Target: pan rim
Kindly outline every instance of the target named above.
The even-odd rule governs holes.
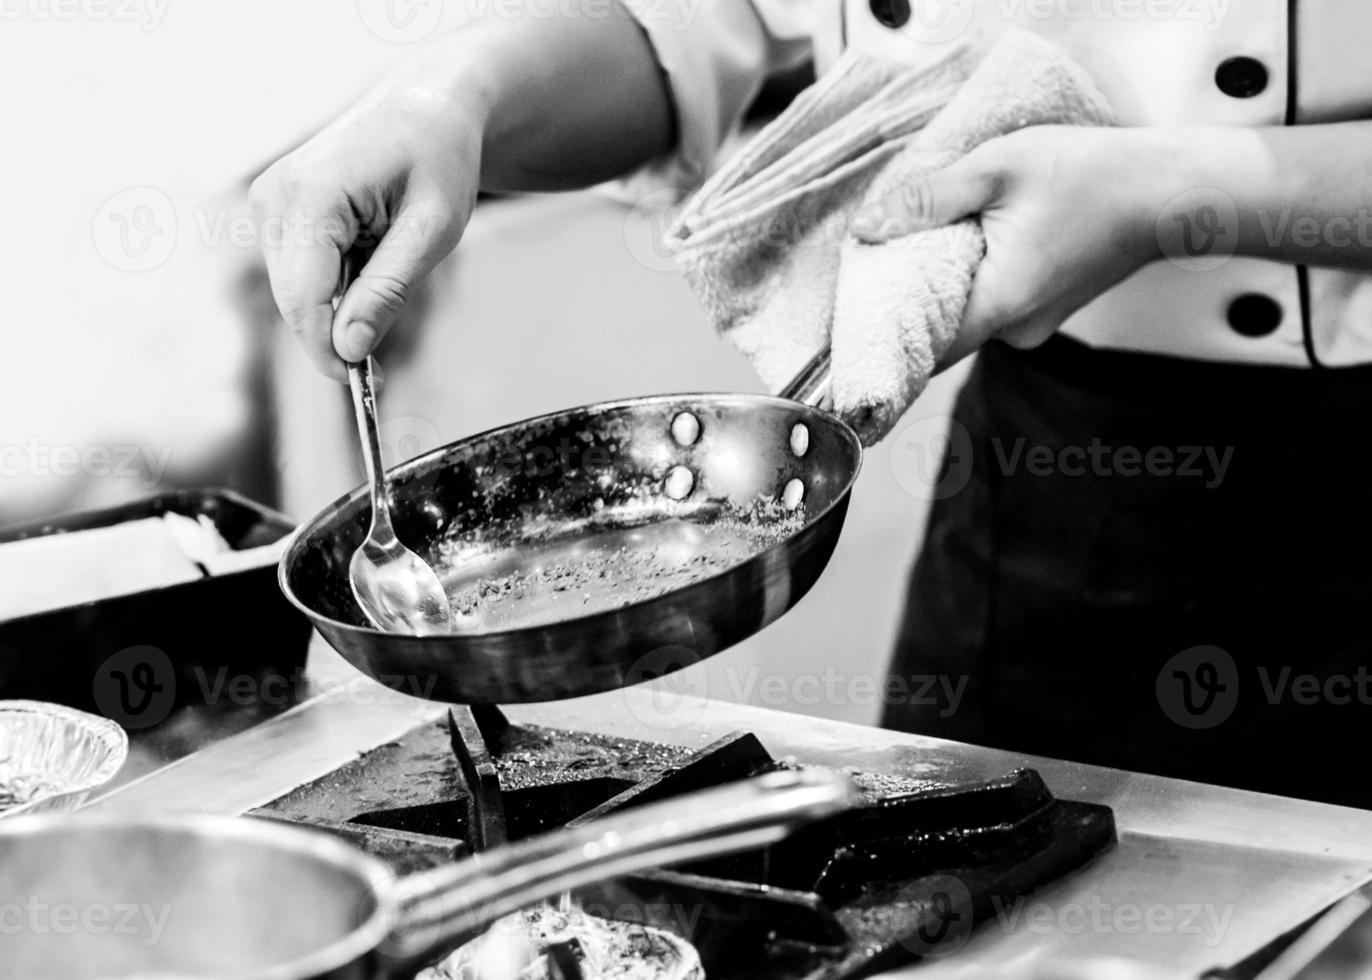
[[[861,472],[864,456],[862,443],[853,428],[829,410],[774,395],[731,392],[685,392],[631,397],[564,408],[494,427],[454,440],[386,469],[388,478],[401,469],[416,468],[464,444],[478,442],[509,431],[579,413],[586,414],[686,400],[730,400],[804,411],[824,418],[848,442],[855,462],[846,481],[828,505],[806,521],[804,526],[794,534],[751,555],[746,561],[753,561],[781,549],[821,524],[835,509],[846,505]],[[659,600],[661,596],[635,601],[587,615],[569,617],[552,623],[484,631],[469,631],[428,634],[397,634],[334,619],[306,605],[289,585],[288,569],[302,540],[336,509],[367,496],[367,485],[361,484],[324,507],[294,529],[278,563],[278,586],[289,601],[306,616],[319,623],[356,634],[383,637],[403,636],[409,641],[433,646],[458,640],[493,640],[570,623],[592,624],[601,617],[612,617],[630,609]],[[728,576],[737,566],[730,567],[693,581],[680,589],[682,593]]]
[[[259,969],[222,975],[222,980],[294,980],[300,976],[320,976],[371,955],[386,940],[396,913],[393,898],[396,877],[382,862],[323,831],[267,818],[204,813],[164,811],[134,814],[80,812],[73,814],[26,814],[0,823],[0,837],[30,837],[48,830],[79,829],[83,827],[181,831],[210,841],[232,839],[278,847],[304,857],[319,860],[352,875],[371,892],[375,906],[365,920],[331,942],[299,956]]]

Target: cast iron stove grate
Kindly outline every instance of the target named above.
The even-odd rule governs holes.
[[[1020,770],[986,783],[875,796],[857,810],[801,831],[772,848],[635,875],[580,890],[574,897],[586,911],[607,918],[644,923],[675,932],[696,946],[710,980],[857,980],[926,956],[954,953],[974,927],[1019,898],[1089,862],[1115,842],[1114,818],[1108,807],[1056,799],[1033,770]],[[260,814],[309,823],[339,832],[406,872],[514,839],[782,767],[752,734],[734,733],[695,752],[647,743],[513,727],[496,708],[453,709],[445,733],[430,726],[268,806]],[[575,957],[564,957],[563,975],[573,980]]]

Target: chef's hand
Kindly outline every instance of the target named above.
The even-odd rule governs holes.
[[[892,194],[854,216],[853,233],[866,242],[880,242],[980,214],[987,252],[976,274],[960,331],[939,365],[945,368],[994,337],[1020,348],[1041,344],[1074,312],[1161,254],[1155,231],[1159,208],[1168,191],[1157,175],[1167,171],[1146,130],[1037,126],[987,141],[950,166]]]
[[[365,358],[393,324],[419,281],[458,243],[476,198],[484,121],[479,100],[452,91],[451,72],[421,61],[391,78],[312,139],[270,167],[252,184],[251,201],[262,240],[272,291],[284,321],[293,329],[314,365],[339,381],[347,378],[343,362]],[[332,303],[339,281],[341,256],[358,244],[375,248],[334,315]]]
[[[622,10],[621,15],[600,17],[490,16],[477,19],[413,55],[359,103],[308,142],[272,166],[253,185],[251,195],[276,304],[320,371],[344,380],[343,362],[363,359],[393,324],[419,281],[459,242],[480,188],[499,192],[556,190],[591,185],[627,172],[671,149],[675,116],[652,48],[635,20]],[[375,249],[334,314],[331,306],[344,254],[358,245]]]

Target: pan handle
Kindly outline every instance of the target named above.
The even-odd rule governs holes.
[[[563,829],[495,849],[473,858],[399,880],[388,897],[398,912],[389,937],[378,951],[391,963],[416,964],[474,937],[497,919],[535,903],[588,884],[645,869],[691,861],[776,843],[797,826],[847,810],[857,801],[857,789],[849,778],[826,770],[779,771],[714,789],[628,810],[573,829]]]
[[[780,397],[827,411],[832,409],[831,372],[832,363],[830,346],[826,343],[814,357],[806,364],[792,381],[779,393]]]

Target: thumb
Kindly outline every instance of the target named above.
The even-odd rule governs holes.
[[[997,195],[996,180],[970,155],[940,170],[915,176],[882,195],[877,201],[864,205],[854,216],[850,229],[859,240],[869,244],[878,244],[919,231],[948,225],[981,211],[993,203]]]
[[[443,210],[408,206],[398,213],[340,302],[333,318],[332,341],[337,354],[347,362],[357,362],[368,356],[395,323],[418,284],[456,244],[461,228]]]

